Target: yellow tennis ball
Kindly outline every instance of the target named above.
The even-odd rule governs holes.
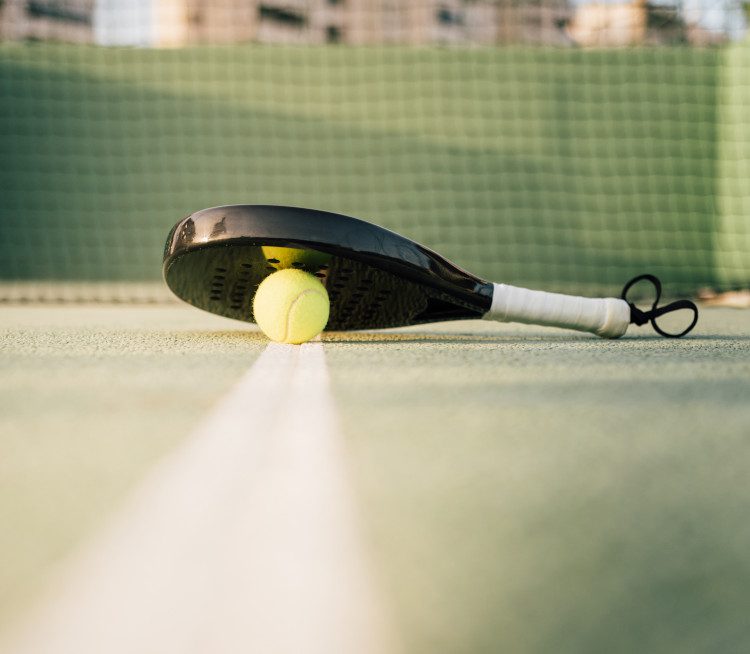
[[[309,250],[277,246],[262,246],[261,250],[266,261],[280,269],[293,268],[299,268],[314,272],[321,267],[329,263],[331,256],[327,254],[313,250]]]
[[[253,311],[256,323],[271,340],[284,343],[299,344],[308,341],[318,335],[325,327],[329,317],[330,305],[328,294],[322,283],[314,276],[304,271],[290,268],[273,273],[264,279],[257,289],[253,302]]]

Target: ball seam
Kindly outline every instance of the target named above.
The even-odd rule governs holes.
[[[316,294],[322,297],[324,295],[315,289],[306,289],[296,296],[289,306],[287,310],[285,324],[285,331],[283,335],[282,341],[287,343],[290,330],[290,323],[294,307],[302,298],[309,294]]]

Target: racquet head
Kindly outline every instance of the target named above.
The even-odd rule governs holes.
[[[282,268],[299,268],[317,276],[326,287],[332,302],[327,330],[349,330],[398,327],[446,320],[480,318],[491,308],[493,285],[463,270],[429,249],[391,231],[358,219],[329,212],[293,207],[256,205],[235,205],[211,208],[196,212],[178,222],[171,231],[165,246],[163,269],[166,283],[176,295],[193,306],[227,317],[253,323],[252,302],[257,286],[269,275]]]

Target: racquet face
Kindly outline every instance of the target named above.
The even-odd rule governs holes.
[[[430,250],[390,231],[357,219],[332,213],[299,208],[256,205],[235,205],[199,211],[178,222],[170,233],[165,248],[163,269],[166,283],[178,297],[197,307],[227,317],[254,323],[251,304],[258,286],[269,274],[284,268],[298,268],[317,276],[326,287],[332,303],[327,330],[375,329],[413,325],[446,320],[480,318],[491,308],[492,285],[462,270]]]

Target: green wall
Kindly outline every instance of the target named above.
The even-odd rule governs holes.
[[[0,279],[159,280],[162,242],[172,224],[188,212],[221,203],[271,203],[309,206],[358,215],[405,233],[488,278],[554,289],[615,292],[628,276],[647,271],[662,275],[673,290],[750,283],[748,253],[748,164],[747,50],[673,48],[609,51],[580,50],[299,47],[244,46],[165,51],[36,44],[3,44],[0,55]]]

